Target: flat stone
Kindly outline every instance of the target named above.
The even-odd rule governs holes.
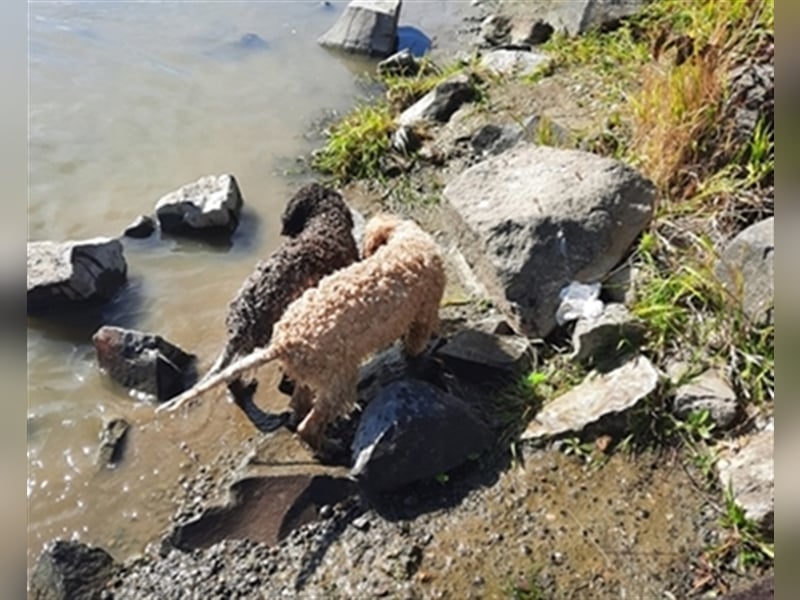
[[[163,402],[183,391],[193,384],[196,377],[195,367],[195,356],[184,351],[160,336],[139,331],[110,326],[103,326],[92,336],[99,367],[107,372],[112,379],[127,388]]]
[[[643,341],[646,330],[644,324],[630,313],[624,305],[613,303],[604,306],[602,314],[598,317],[589,319],[583,318],[578,319],[572,337],[574,350],[572,358],[577,361],[598,364],[612,360],[621,354],[629,353],[637,348]]]
[[[273,546],[297,528],[318,518],[322,506],[335,504],[356,492],[355,484],[347,478],[327,475],[294,474],[248,477],[233,484],[228,495],[228,503],[209,507],[199,516],[174,528],[170,536],[171,543],[177,548],[188,551],[200,548],[207,548],[222,540],[249,540]]]
[[[584,432],[587,428],[598,424],[607,417],[615,418],[626,413],[637,406],[639,402],[655,390],[658,383],[658,372],[646,357],[640,356],[632,359],[609,373],[591,372],[582,383],[545,405],[530,423],[521,436],[522,440],[538,443],[570,434]]]
[[[735,440],[735,446],[722,451],[717,462],[717,467],[721,484],[726,489],[731,485],[735,502],[744,510],[747,518],[754,521],[767,532],[774,531],[774,430],[770,428],[750,436],[744,436]]]
[[[426,121],[431,122],[446,123],[455,112],[465,103],[475,99],[476,93],[472,76],[466,73],[459,73],[441,83],[398,116],[395,121],[400,126],[411,126]]]
[[[734,424],[739,414],[739,404],[735,393],[727,382],[715,370],[707,370],[692,381],[680,386],[676,391],[673,407],[674,415],[681,419],[687,419],[691,413],[707,410],[711,419],[716,425],[718,429],[725,430]]]
[[[715,268],[716,275],[730,294],[733,302],[740,302],[743,310],[747,316],[759,323],[772,323],[774,319],[773,313],[774,301],[774,216],[753,225],[740,232],[728,245],[723,252]]]
[[[483,55],[480,62],[481,66],[496,74],[506,76],[519,76],[532,75],[541,69],[545,69],[552,63],[552,59],[546,54],[521,50],[499,49]]]
[[[580,151],[520,143],[507,151],[478,163],[457,176],[446,187],[443,194],[445,218],[467,262],[497,308],[503,312],[518,333],[531,337],[544,337],[555,328],[561,290],[571,281],[589,283],[599,281],[620,261],[652,216],[655,194],[653,184],[629,166],[615,160]]]
[[[224,174],[217,176],[205,176],[162,197],[156,204],[156,214],[162,231],[175,234],[232,233],[238,226],[243,200],[234,175]]]
[[[28,313],[82,303],[110,300],[127,280],[127,264],[124,257],[122,245],[118,239],[104,238],[94,238],[85,240],[63,242],[41,241],[27,242],[27,303]]]
[[[436,354],[457,368],[468,371],[481,367],[509,373],[517,373],[522,369],[530,366],[532,358],[532,348],[530,340],[522,336],[510,335],[495,335],[475,329],[465,329],[457,333],[443,346],[437,350]]]
[[[29,589],[29,598],[36,600],[94,600],[99,597],[114,569],[113,558],[102,548],[94,547],[75,541],[56,540],[48,545],[38,557],[30,576]]]
[[[350,473],[368,493],[392,490],[415,481],[431,479],[460,465],[472,455],[482,452],[491,444],[493,436],[490,430],[462,400],[423,381],[410,379],[392,382],[381,391],[364,410],[352,444],[353,467]]]
[[[397,43],[397,27],[401,5],[401,0],[353,0],[347,6],[344,11],[331,28],[318,39],[318,43],[324,47],[341,49],[347,52],[364,54],[372,56],[387,57],[395,51]]]

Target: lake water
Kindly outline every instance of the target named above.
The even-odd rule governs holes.
[[[299,182],[286,173],[297,168],[296,159],[322,143],[309,132],[332,111],[346,111],[364,93],[356,75],[374,70],[374,62],[331,54],[315,43],[343,10],[344,2],[187,2],[129,2],[29,3],[29,240],[60,240],[117,235],[140,214],[153,214],[156,201],[163,195],[206,174],[234,173],[245,199],[244,218],[227,248],[154,235],[148,240],[123,239],[130,283],[110,304],[90,314],[55,321],[28,320],[28,565],[50,538],[74,538],[106,547],[120,560],[141,551],[164,526],[175,509],[167,493],[192,461],[203,460],[255,433],[251,425],[228,404],[203,405],[188,418],[155,418],[152,407],[132,400],[98,371],[90,336],[100,324],[111,323],[156,332],[199,356],[201,371],[224,343],[224,309],[254,265],[280,243],[278,216]],[[418,27],[432,37],[457,21],[466,2],[404,2],[400,23]],[[102,420],[120,415],[132,424],[124,462],[116,469],[101,469],[94,463]],[[255,34],[267,44],[237,44],[245,34]]]

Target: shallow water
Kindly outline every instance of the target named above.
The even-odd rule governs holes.
[[[234,173],[245,199],[244,217],[228,247],[154,236],[147,240],[123,239],[130,283],[112,302],[98,310],[53,320],[28,319],[28,564],[50,538],[73,538],[107,547],[119,560],[138,552],[159,532],[175,509],[168,493],[181,473],[255,432],[251,425],[227,403],[208,404],[181,418],[155,418],[151,407],[134,401],[99,373],[89,337],[100,324],[117,324],[158,333],[198,356],[202,371],[224,342],[224,309],[255,263],[279,244],[279,213],[299,182],[285,173],[296,168],[296,159],[320,143],[306,134],[331,111],[345,111],[364,92],[354,76],[374,68],[374,62],[332,54],[317,46],[315,39],[331,25],[344,8],[342,1],[329,6],[316,2],[30,3],[29,10],[30,117],[28,239],[64,240],[117,235],[140,214],[151,214],[161,196],[206,174]],[[95,458],[102,419],[121,415],[132,424],[123,463],[113,471],[96,467]],[[405,2],[400,23],[420,27],[437,42],[436,32],[455,22],[463,2]]]

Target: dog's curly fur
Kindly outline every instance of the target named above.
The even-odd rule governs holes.
[[[289,201],[282,216],[282,234],[290,238],[267,259],[258,263],[254,271],[244,282],[229,306],[226,321],[228,338],[225,346],[203,380],[215,375],[236,360],[251,353],[255,348],[267,346],[271,338],[273,327],[290,303],[296,299],[307,289],[316,285],[326,275],[358,260],[358,249],[352,233],[353,223],[351,214],[341,195],[334,190],[316,183],[311,183],[300,188]],[[231,385],[231,391],[238,391],[240,382]]]
[[[284,370],[296,383],[291,408],[301,420],[297,433],[313,448],[320,449],[326,425],[352,410],[355,403],[358,371],[363,359],[402,337],[406,352],[413,357],[422,353],[438,324],[438,312],[446,281],[443,260],[437,243],[415,223],[392,215],[378,215],[368,222],[365,229],[363,259],[322,279],[317,287],[309,289],[289,307],[274,328],[271,345],[231,365],[212,380],[205,381],[160,408],[174,409],[212,388],[273,360],[278,360]]]

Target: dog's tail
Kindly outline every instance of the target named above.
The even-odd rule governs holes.
[[[190,389],[164,403],[157,408],[157,412],[166,411],[173,411],[185,404],[195,399],[209,390],[237,379],[247,371],[261,366],[278,358],[278,354],[273,344],[264,348],[258,348],[248,355],[234,362],[220,372],[210,377],[206,377]]]

